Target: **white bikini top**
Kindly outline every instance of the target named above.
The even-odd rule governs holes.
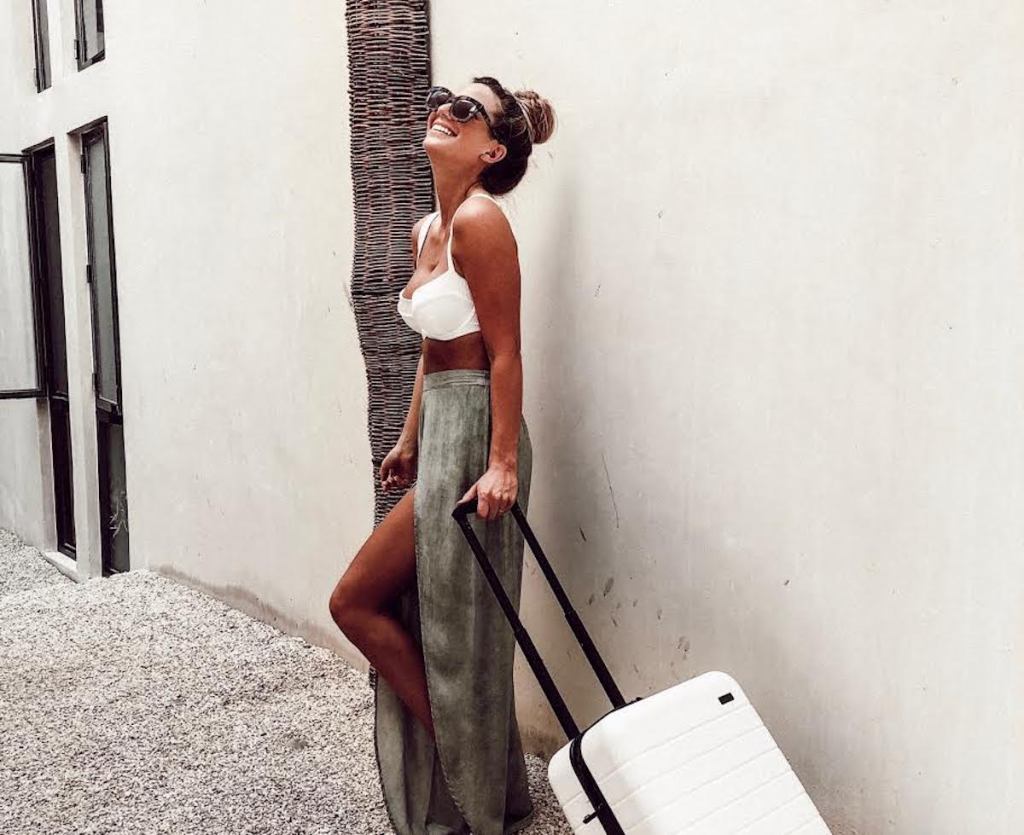
[[[409,327],[425,337],[443,341],[481,330],[468,282],[456,272],[451,254],[452,233],[448,236],[447,255],[448,270],[416,288],[411,298],[407,298],[402,290],[398,297],[398,312]],[[417,259],[422,248],[427,232],[440,211],[435,211],[422,226],[418,239]],[[500,203],[491,195],[481,192],[476,192],[468,197],[480,196],[489,198],[500,207]]]

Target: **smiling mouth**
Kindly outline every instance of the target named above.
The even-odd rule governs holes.
[[[429,132],[437,132],[450,137],[456,136],[457,134],[452,128],[440,121],[436,121],[429,127]],[[435,128],[442,128],[445,130],[435,130]]]

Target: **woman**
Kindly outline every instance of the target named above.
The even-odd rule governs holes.
[[[533,145],[548,140],[555,124],[551,106],[531,90],[511,93],[492,77],[478,77],[455,94],[443,87],[430,88],[423,146],[429,157],[440,209],[415,223],[410,237],[416,269],[397,301],[401,318],[424,337],[412,399],[403,432],[379,469],[384,490],[413,486],[374,530],[336,586],[329,605],[335,622],[376,669],[375,746],[385,804],[398,835],[445,835],[470,832],[480,835],[506,835],[526,827],[534,816],[513,700],[514,638],[451,512],[459,501],[475,501],[476,514],[468,516],[514,603],[518,606],[524,542],[509,509],[515,500],[526,512],[533,456],[521,409],[520,280],[516,241],[500,204],[490,195],[510,192],[524,176]]]

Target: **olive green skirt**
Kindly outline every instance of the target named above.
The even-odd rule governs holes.
[[[375,687],[375,747],[385,803],[394,829],[400,835],[507,835],[531,824],[535,811],[528,791],[526,765],[515,713],[513,683],[514,636],[464,536],[451,514],[456,504],[487,469],[491,430],[490,374],[488,370],[456,369],[424,374],[418,431],[418,459],[414,501],[416,584],[396,601],[394,612],[422,649],[437,744],[379,675]],[[523,534],[508,511],[492,522],[471,513],[468,517],[515,606],[519,605],[524,546]],[[532,463],[532,449],[525,419],[521,418],[518,446],[518,504],[527,513]]]

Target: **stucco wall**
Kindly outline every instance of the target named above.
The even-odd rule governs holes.
[[[1024,832],[1019,789],[1024,763],[1022,620],[1022,328],[1024,309],[1021,182],[1024,111],[1017,107],[1023,72],[1024,14],[1004,4],[682,4],[671,2],[534,5],[509,19],[464,2],[440,2],[433,11],[436,82],[455,85],[480,72],[543,92],[559,109],[562,126],[514,197],[523,266],[525,406],[536,453],[531,508],[537,531],[628,695],[641,695],[712,668],[728,670],[743,684],[837,833]],[[524,611],[582,719],[590,721],[606,709],[537,574],[527,579]],[[525,713],[556,729],[529,674],[521,667]]]
[[[365,375],[347,292],[351,274],[352,226],[344,4],[313,1],[286,12],[274,2],[137,4],[106,2],[107,58],[77,73],[72,53],[54,56],[54,87],[37,95],[31,87],[31,20],[29,3],[2,11],[4,113],[13,105],[17,118],[0,120],[0,147],[14,151],[56,135],[68,318],[76,468],[76,513],[95,512],[95,424],[91,412],[89,312],[84,270],[84,213],[76,153],[65,132],[105,114],[108,118],[120,326],[132,566],[168,572],[263,617],[361,660],[333,625],[326,606],[330,589],[368,532],[372,514]],[[3,493],[27,493],[41,503],[1,522],[29,534],[46,505],[45,491],[36,485],[46,468],[22,461],[36,406],[20,401],[0,403],[3,436],[18,442],[1,446]],[[72,2],[51,2],[51,27],[70,49],[74,25]],[[83,520],[79,526],[79,564],[98,572],[100,543]]]
[[[628,696],[644,694],[712,668],[728,670],[746,689],[836,833],[1012,833],[1024,830],[1019,792],[1024,756],[1022,453],[1022,109],[1024,13],[1004,4],[693,4],[523,3],[502,17],[476,3],[432,2],[434,81],[456,87],[478,73],[542,91],[557,107],[561,125],[507,205],[519,239],[523,279],[524,408],[535,448],[532,523]],[[288,14],[261,0],[242,17],[231,3],[147,8],[108,2],[108,61],[19,106],[20,120],[0,120],[0,150],[14,150],[107,112],[110,116],[133,554],[142,566],[180,573],[231,601],[348,653],[326,618],[325,594],[367,533],[372,506],[362,364],[345,290],[351,261],[343,5],[314,2]],[[529,557],[522,612],[582,722],[606,709]],[[559,745],[556,725],[525,666],[519,666],[520,715],[532,747]],[[2,445],[0,477],[9,490],[11,447]],[[18,407],[0,403],[5,439]]]

